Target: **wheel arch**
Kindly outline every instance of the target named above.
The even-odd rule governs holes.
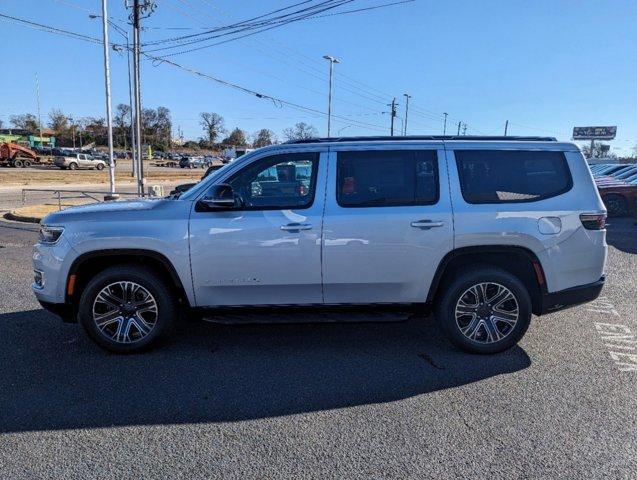
[[[86,252],[77,257],[73,262],[66,277],[65,286],[66,302],[76,305],[86,285],[96,273],[114,265],[125,264],[141,265],[149,267],[156,271],[171,287],[175,288],[179,302],[189,308],[190,302],[182,281],[177,271],[169,259],[161,253],[153,250],[143,249],[106,249]]]
[[[537,256],[530,250],[522,246],[499,245],[489,245],[487,246],[480,246],[462,247],[451,251],[445,255],[439,264],[433,278],[426,301],[430,305],[434,304],[441,291],[450,280],[463,268],[473,265],[487,265],[497,267],[512,273],[524,283],[531,297],[533,314],[539,315],[542,308],[542,297],[547,294],[546,279],[542,265]]]

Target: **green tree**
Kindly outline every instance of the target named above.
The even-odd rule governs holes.
[[[268,129],[262,129],[254,134],[254,140],[252,146],[255,148],[259,148],[270,145],[274,144],[276,140],[275,137],[274,132]]]
[[[223,140],[222,144],[226,146],[243,146],[247,145],[246,135],[244,131],[237,127],[231,131],[227,138]]]
[[[295,123],[294,127],[284,129],[283,132],[284,137],[288,140],[298,140],[305,139],[314,138],[318,137],[318,131],[314,126],[307,124],[303,122],[300,122],[296,124]]]

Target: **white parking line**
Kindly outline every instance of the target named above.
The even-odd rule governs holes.
[[[632,332],[629,326],[624,324],[603,322],[594,322],[595,327],[604,342],[609,354],[619,371],[626,372],[637,372],[637,338]],[[598,313],[613,317],[621,317],[611,302],[605,297],[600,297],[587,307],[587,311]]]

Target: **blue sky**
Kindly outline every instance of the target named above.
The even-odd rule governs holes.
[[[615,152],[626,156],[637,143],[637,2],[633,0],[586,1],[564,0],[450,0],[446,1],[420,0],[410,3],[357,14],[333,16],[295,23],[241,40],[170,58],[177,63],[257,91],[323,112],[327,110],[327,63],[321,56],[331,53],[343,62],[335,67],[333,113],[346,118],[333,119],[333,134],[388,134],[389,118],[387,105],[395,94],[402,117],[405,91],[412,95],[408,133],[442,133],[443,111],[449,114],[448,132],[458,130],[452,123],[467,122],[471,134],[501,134],[508,118],[510,134],[552,135],[569,140],[573,126],[618,125],[618,139],[612,143]],[[13,73],[0,75],[0,117],[6,124],[11,113],[36,112],[35,73],[39,75],[43,116],[55,107],[76,117],[105,115],[101,46],[0,21],[0,57],[11,62]],[[326,117],[279,105],[192,75],[168,65],[142,63],[142,96],[145,107],[167,106],[171,111],[175,130],[179,125],[188,139],[203,135],[197,119],[200,111],[214,111],[224,116],[228,129],[238,126],[250,132],[269,127],[281,138],[281,130],[301,120],[314,125],[325,135]],[[198,32],[203,28],[224,25],[297,2],[209,0],[157,0],[157,10],[145,21],[144,42]],[[1,13],[101,38],[101,22],[89,19],[89,12],[101,13],[99,0],[3,0],[0,4]],[[126,57],[112,53],[113,104],[128,102]],[[123,0],[110,0],[110,17],[124,27],[127,16]],[[332,12],[380,4],[389,0],[358,0]],[[112,42],[121,38],[111,30]]]

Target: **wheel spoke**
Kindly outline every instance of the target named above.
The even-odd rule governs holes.
[[[500,332],[492,317],[488,317],[483,320],[484,321],[485,329],[487,333],[487,342],[491,343],[499,340],[504,337]]]
[[[141,336],[147,335],[152,329],[153,325],[147,322],[138,314],[130,319],[131,322],[139,332]]]
[[[516,319],[511,318],[507,318],[503,316],[499,315],[495,315],[491,317],[496,324],[499,322],[505,323],[511,327],[515,325],[516,323]]]
[[[464,335],[471,339],[473,339],[480,326],[480,320],[475,313],[472,319],[467,326],[462,329],[461,330]]]
[[[125,300],[123,298],[119,298],[111,292],[107,287],[100,292],[97,298],[97,300],[116,308],[118,308],[121,303]]]

